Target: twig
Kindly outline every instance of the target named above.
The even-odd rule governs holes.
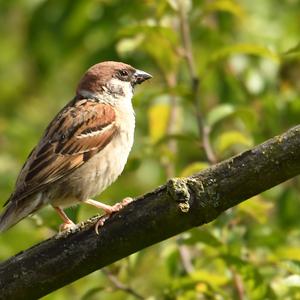
[[[180,30],[182,39],[184,56],[186,60],[190,75],[192,83],[192,93],[196,112],[196,116],[199,134],[202,140],[202,144],[207,158],[210,163],[213,164],[217,162],[216,157],[211,145],[210,140],[210,128],[205,122],[205,120],[201,111],[200,90],[200,79],[195,67],[195,61],[193,53],[191,37],[189,23],[187,18],[187,14],[181,1],[179,0],[177,2],[178,6],[180,26]]]
[[[170,136],[170,135],[175,134],[177,117],[178,117],[178,107],[177,103],[176,96],[173,91],[173,89],[177,84],[177,80],[176,75],[175,73],[172,73],[168,74],[164,74],[165,79],[167,87],[168,87],[170,96],[169,95],[170,107],[169,117],[167,123],[166,134]],[[167,161],[162,161],[163,167],[164,167],[167,178],[170,178],[175,176],[175,171],[174,164],[169,160]],[[177,152],[177,141],[174,139],[172,139],[168,141],[167,146],[170,152],[175,156]]]
[[[189,274],[193,273],[194,269],[194,267],[191,261],[191,253],[187,246],[179,244],[178,247],[180,258],[181,262],[185,272],[188,274]]]
[[[239,300],[244,300],[245,291],[244,288],[242,280],[239,274],[232,268],[231,267],[231,271],[233,276],[233,281],[237,294]]]
[[[119,279],[106,268],[103,268],[102,271],[107,277],[114,286],[114,287],[127,293],[137,298],[138,299],[144,300],[145,298],[138,293],[132,288],[119,281]]]

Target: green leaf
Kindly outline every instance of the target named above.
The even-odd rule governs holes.
[[[227,46],[220,49],[212,53],[210,60],[211,62],[215,62],[222,59],[235,54],[239,54],[243,53],[244,54],[253,55],[270,59],[274,62],[276,63],[280,63],[280,56],[275,52],[266,47],[260,45],[254,44],[234,44],[236,45]]]
[[[185,177],[190,176],[203,170],[209,167],[209,164],[206,162],[194,162],[185,167],[180,174],[180,177]]]
[[[191,278],[195,281],[200,282],[198,281],[203,281],[208,283],[214,286],[222,286],[228,283],[228,276],[225,275],[227,274],[219,274],[212,272],[207,271],[209,270],[198,270],[191,274],[190,273]]]
[[[289,271],[291,273],[300,275],[300,260],[286,260],[281,263],[282,267]]]
[[[179,39],[177,34],[171,27],[167,26],[163,26],[157,25],[154,20],[147,20],[150,22],[146,23],[125,27],[119,31],[119,37],[125,38],[138,36],[134,43],[130,45],[126,44],[121,45],[121,50],[130,50],[138,46],[138,50],[147,53],[166,74],[172,71],[177,71],[178,63],[180,62],[180,58],[175,50],[179,44]],[[119,46],[118,46],[120,51],[120,44]]]
[[[216,148],[219,153],[223,153],[227,150],[233,146],[238,144],[243,145],[249,147],[253,145],[253,143],[251,139],[242,133],[238,131],[232,130],[234,131],[228,131],[223,133],[218,137],[216,145]]]
[[[117,44],[116,48],[118,53],[121,55],[125,55],[130,53],[134,51],[141,45],[143,41],[145,36],[143,35],[137,35],[133,37],[120,39],[120,40]]]
[[[96,297],[95,296],[99,294],[99,292],[103,291],[104,290],[106,289],[103,287],[95,287],[97,288],[93,288],[87,291],[81,298],[81,300],[89,300],[96,299]]]
[[[269,217],[270,211],[274,208],[274,204],[270,202],[266,201],[264,201],[260,196],[256,196],[251,198],[247,201],[243,202],[239,205],[237,209],[240,211],[245,213],[250,216],[258,222],[262,224],[263,224],[269,221]]]
[[[253,109],[244,107],[240,107],[236,109],[233,115],[238,118],[241,119],[248,129],[253,130],[258,125],[257,122],[257,115]]]
[[[221,11],[230,13],[240,18],[244,18],[245,17],[245,13],[243,9],[240,5],[233,1],[229,0],[217,0],[219,1],[214,1],[210,2],[205,6],[204,7],[204,11],[206,12],[217,11]]]
[[[295,260],[300,261],[300,248],[295,246],[286,246],[282,245],[282,247],[276,249],[275,255],[280,258],[283,259],[291,260]]]
[[[210,127],[212,127],[222,121],[228,118],[233,117],[237,118],[243,121],[247,128],[252,129],[257,125],[257,117],[255,113],[252,109],[245,107],[242,106],[236,107],[234,105],[228,104],[223,104],[218,106],[217,106],[210,111],[207,116],[207,122]]]
[[[153,23],[151,24],[141,24],[124,27],[123,27],[119,30],[118,35],[120,38],[129,37],[144,34],[147,38],[149,34],[151,35],[156,33],[157,36],[168,38],[168,41],[172,43],[177,43],[178,41],[178,37],[172,28],[165,26],[154,25]]]
[[[231,115],[235,112],[235,108],[233,105],[227,104],[222,104],[224,105],[220,105],[214,108],[208,113],[207,118],[208,125],[212,127],[214,125],[218,122],[227,117]]]
[[[283,57],[289,57],[293,56],[298,57],[300,56],[300,41],[297,45],[291,48],[282,54]]]
[[[226,273],[214,272],[210,272],[209,270],[201,269],[192,273],[187,276],[183,276],[179,278],[174,278],[171,284],[172,291],[180,290],[181,292],[185,290],[192,290],[196,289],[199,292],[207,294],[211,294],[210,290],[212,286],[215,292],[223,292],[219,289],[228,283],[229,279]],[[216,299],[211,297],[210,297],[207,299]],[[195,295],[194,297],[188,299],[195,299]],[[169,299],[175,299],[173,298],[166,298]],[[180,299],[184,299],[186,298],[177,298]]]
[[[195,229],[190,231],[189,230],[189,234],[185,236],[184,234],[182,237],[182,238],[181,242],[185,244],[192,245],[193,245],[200,242],[204,244],[208,245],[212,247],[220,247],[222,246],[222,242],[216,238],[213,234],[206,230]]]

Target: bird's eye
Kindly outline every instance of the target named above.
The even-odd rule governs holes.
[[[127,77],[128,75],[128,71],[124,70],[120,70],[119,73],[122,77]]]

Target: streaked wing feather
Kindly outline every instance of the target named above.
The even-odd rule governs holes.
[[[46,130],[44,135],[40,142],[28,158],[22,169],[17,181],[15,191],[10,199],[13,201],[17,201],[45,188],[45,187],[72,172],[83,164],[106,146],[113,137],[117,131],[117,127],[115,123],[115,111],[111,106],[89,100],[81,100],[65,107],[50,124]]]

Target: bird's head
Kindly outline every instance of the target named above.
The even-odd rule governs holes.
[[[113,101],[113,99],[131,98],[133,94],[133,89],[136,84],[140,84],[146,80],[147,80],[153,77],[145,72],[137,69],[127,64],[119,62],[107,61],[96,64],[89,68],[80,81],[77,88],[77,96],[84,97],[90,97],[102,99],[109,101]]]

